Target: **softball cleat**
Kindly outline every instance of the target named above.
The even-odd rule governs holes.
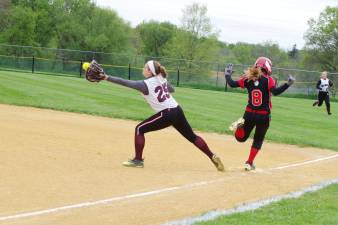
[[[242,118],[240,118],[236,121],[232,123],[229,127],[229,129],[230,131],[235,132],[237,129],[238,128],[244,125],[245,120],[243,119],[245,118],[240,117]]]
[[[213,164],[214,164],[218,171],[219,171],[223,172],[224,170],[224,166],[221,160],[217,155],[213,155],[212,159],[211,160]]]
[[[143,168],[144,166],[144,162],[143,160],[129,159],[129,160],[122,163],[123,166],[130,167]]]
[[[244,170],[247,171],[251,171],[256,169],[255,165],[252,163],[250,163],[246,162],[244,166]]]

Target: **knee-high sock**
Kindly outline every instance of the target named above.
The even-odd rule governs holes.
[[[211,151],[206,143],[201,137],[197,136],[194,142],[194,145],[197,147],[211,159],[214,154]]]
[[[252,164],[253,164],[253,162],[256,156],[259,151],[259,149],[252,147],[251,148],[250,153],[248,158],[247,163]]]
[[[133,159],[139,160],[143,160],[142,157],[144,147],[145,143],[145,139],[144,134],[140,133],[139,135],[135,134],[135,158]]]

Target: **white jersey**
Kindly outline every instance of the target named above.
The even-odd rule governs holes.
[[[324,92],[328,92],[329,86],[329,79],[325,79],[324,81],[324,79],[320,79],[320,83],[319,88],[320,86],[320,91]]]
[[[144,81],[148,89],[148,95],[143,95],[145,99],[153,109],[154,111],[158,112],[168,108],[175,108],[179,105],[178,104],[174,98],[171,95],[168,90],[167,84],[167,80],[160,75],[159,75],[152,77],[145,80]]]

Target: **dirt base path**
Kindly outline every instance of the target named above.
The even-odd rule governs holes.
[[[320,182],[338,177],[338,163],[337,152],[312,148],[300,148],[295,146],[266,143],[256,162],[258,168],[256,172],[243,172],[241,168],[247,156],[251,140],[244,144],[236,143],[233,137],[210,133],[199,133],[222,159],[228,171],[224,173],[217,172],[208,158],[183,138],[172,128],[146,135],[145,160],[145,169],[124,168],[121,163],[133,155],[133,138],[135,122],[86,115],[23,107],[0,105],[0,224],[30,225],[59,224],[104,225],[121,224],[125,225],[160,224],[165,222],[202,214],[210,210],[231,208],[240,204],[291,192]]]

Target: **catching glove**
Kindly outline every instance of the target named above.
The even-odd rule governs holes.
[[[100,82],[100,81],[105,79],[106,76],[104,71],[102,67],[94,60],[92,60],[89,67],[86,72],[86,79],[91,82]]]

